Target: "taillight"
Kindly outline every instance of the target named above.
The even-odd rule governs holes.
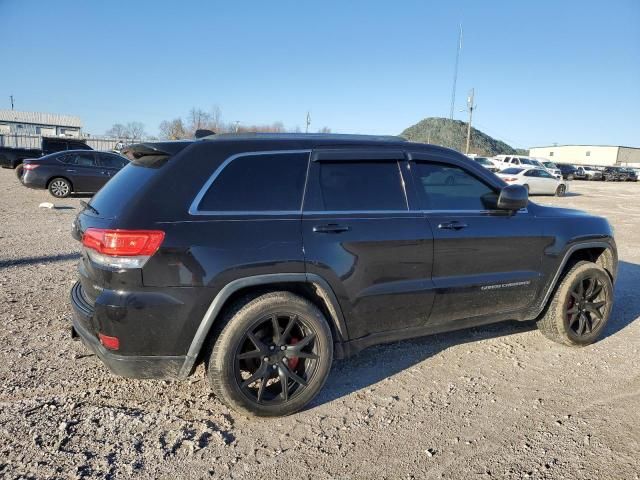
[[[37,164],[24,164],[23,167],[24,170],[33,170],[40,166]]]
[[[110,336],[105,335],[101,333],[98,334],[98,335],[100,343],[106,348],[110,350],[118,350],[119,348],[119,339],[118,337]]]
[[[158,249],[164,240],[165,232],[155,230],[116,230],[89,228],[83,233],[82,243],[92,261],[101,265],[113,268],[141,268]]]
[[[506,182],[512,182],[517,180],[517,178],[504,178],[502,179]]]

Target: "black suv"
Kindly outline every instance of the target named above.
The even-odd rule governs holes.
[[[75,220],[72,235],[83,244],[78,281],[71,291],[74,330],[114,373],[137,378],[186,378],[202,360],[215,394],[234,409],[253,415],[285,415],[303,408],[322,388],[334,358],[343,358],[371,345],[505,320],[536,321],[544,335],[567,345],[589,345],[601,335],[612,307],[617,255],[611,227],[605,219],[570,210],[530,204],[523,186],[508,186],[477,163],[452,150],[391,137],[259,134],[253,135],[217,135],[198,140],[134,145],[125,152],[131,160],[91,201]]]

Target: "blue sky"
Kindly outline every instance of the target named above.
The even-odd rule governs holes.
[[[460,63],[455,117],[461,119],[467,90],[476,88],[475,126],[517,147],[565,143],[640,145],[640,0],[578,1],[539,0],[535,1],[236,1],[39,1],[0,0],[0,108],[9,108],[9,94],[15,95],[17,110],[54,112],[80,115],[87,132],[101,135],[115,122],[142,121],[150,134],[156,134],[160,121],[186,115],[190,108],[219,106],[224,120],[251,124],[281,121],[288,127],[303,126],[307,110],[311,110],[312,131],[328,125],[334,132],[396,134],[426,116],[448,116],[459,22],[463,24],[464,40]]]

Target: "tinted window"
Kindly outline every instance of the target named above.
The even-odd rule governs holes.
[[[100,164],[104,167],[109,168],[114,168],[118,169],[124,167],[128,163],[126,159],[120,157],[115,155],[105,154],[100,154],[99,156],[100,160]]]
[[[223,168],[202,199],[198,207],[199,211],[214,211],[223,212],[232,211],[241,212],[270,211],[296,211],[300,210],[309,157],[309,153],[292,153],[290,154],[272,154],[241,156],[232,161]]]
[[[396,162],[317,162],[318,177],[314,192],[305,208],[312,211],[356,211],[379,210],[407,210],[406,201],[400,177],[398,166]]]
[[[540,170],[538,176],[542,177],[543,178],[550,178],[555,179],[555,177],[546,171],[542,170]]]
[[[81,166],[91,167],[95,166],[95,161],[93,153],[87,153],[77,153],[69,154],[60,159],[64,163],[72,165]]]
[[[497,197],[496,193],[486,184],[461,168],[447,165],[431,163],[417,163],[414,170],[419,190],[423,198],[423,208],[430,210],[481,210],[495,208]]]
[[[524,170],[520,168],[516,168],[512,167],[513,168],[508,168],[501,171],[500,173],[505,174],[516,175],[523,171]]]
[[[529,170],[524,173],[524,176],[531,177],[539,177],[539,171],[537,170]]]

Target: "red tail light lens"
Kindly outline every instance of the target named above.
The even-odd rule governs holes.
[[[141,268],[158,249],[162,243],[165,235],[164,231],[148,230],[113,230],[93,228],[89,228],[83,233],[82,242],[90,259],[97,264],[112,269],[122,269]]]
[[[82,240],[84,246],[105,255],[114,256],[151,256],[158,250],[164,239],[165,234],[163,231],[147,230],[112,230],[89,228],[84,233]]]
[[[119,348],[119,339],[118,337],[110,336],[105,335],[101,333],[98,334],[98,335],[100,343],[106,348],[110,350],[118,350]]]
[[[506,182],[512,182],[517,180],[517,178],[504,178],[502,179]]]
[[[24,164],[23,167],[24,170],[33,170],[40,166],[37,164]]]

